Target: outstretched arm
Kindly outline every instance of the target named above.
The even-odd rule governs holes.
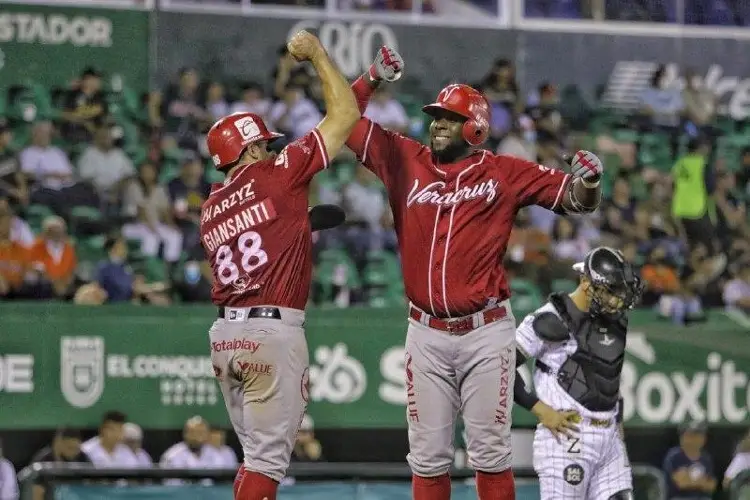
[[[369,103],[371,97],[375,89],[379,86],[382,81],[393,82],[399,79],[402,75],[404,64],[403,59],[399,53],[392,49],[386,46],[382,46],[378,51],[374,60],[367,72],[362,75],[353,83],[351,87],[356,99],[360,113],[364,113]]]
[[[317,127],[319,132],[328,158],[333,158],[341,149],[361,114],[358,110],[354,95],[346,79],[334,65],[317,37],[303,30],[294,35],[288,44],[289,53],[298,61],[310,60],[321,80],[324,101],[326,109],[326,115]]]

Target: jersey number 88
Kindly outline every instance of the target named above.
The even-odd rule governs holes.
[[[262,248],[262,240],[261,235],[253,231],[249,231],[240,235],[237,241],[237,246],[241,256],[240,266],[245,273],[250,273],[268,262],[268,255]],[[217,272],[217,278],[222,285],[227,285],[240,278],[240,270],[234,260],[234,253],[229,245],[221,245],[216,252],[215,260]]]

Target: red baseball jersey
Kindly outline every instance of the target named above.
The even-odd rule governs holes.
[[[309,133],[286,147],[275,158],[239,167],[232,176],[222,184],[215,184],[208,198],[202,206],[200,230],[201,243],[213,271],[212,302],[221,306],[246,307],[265,305],[304,309],[309,293],[312,269],[312,253],[311,230],[308,215],[308,198],[309,184],[314,174],[327,167],[329,161],[321,135],[316,128]]]
[[[389,132],[364,117],[357,124],[347,143],[363,164],[380,178],[387,188],[399,242],[406,294],[414,305],[437,317],[457,317],[474,313],[497,301],[509,299],[510,293],[503,265],[503,260],[516,213],[521,207],[536,204],[558,212],[570,177],[565,173],[517,158],[478,150],[466,158],[451,164],[438,164],[429,148],[400,134]]]

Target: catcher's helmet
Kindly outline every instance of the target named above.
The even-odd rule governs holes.
[[[490,106],[485,97],[477,90],[467,85],[461,84],[452,84],[441,90],[437,97],[436,102],[423,107],[423,111],[432,117],[436,111],[442,109],[458,114],[466,119],[462,131],[464,140],[470,145],[475,146],[482,144],[487,138],[489,134]]]
[[[269,131],[261,117],[252,113],[235,113],[220,119],[212,126],[207,135],[207,142],[208,150],[217,169],[221,169],[238,161],[247,146],[257,141],[272,141],[284,135]]]
[[[641,278],[631,264],[627,262],[620,251],[607,247],[597,247],[589,252],[582,262],[577,263],[572,267],[591,281],[592,286],[590,290],[591,298],[591,313],[596,314],[604,314],[612,316],[620,316],[637,303],[643,291],[643,284]]]

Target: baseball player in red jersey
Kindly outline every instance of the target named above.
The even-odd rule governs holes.
[[[413,472],[412,489],[415,500],[443,500],[451,498],[449,471],[453,458],[453,439],[456,417],[460,411],[466,429],[468,462],[475,469],[478,495],[481,500],[507,500],[515,498],[511,461],[510,425],[515,371],[515,321],[509,303],[510,291],[502,263],[516,213],[521,208],[535,203],[559,214],[591,212],[599,205],[602,164],[594,154],[581,150],[572,157],[570,174],[518,159],[475,148],[488,138],[490,108],[484,97],[470,86],[455,84],[442,89],[435,102],[422,109],[432,117],[429,146],[384,129],[364,117],[358,121],[347,143],[363,164],[385,182],[399,240],[406,294],[410,301],[405,362],[407,389],[407,415],[410,450],[407,460]],[[404,65],[400,55],[383,46],[369,70],[352,85],[362,112],[379,81],[398,79]]]
[[[349,84],[331,62],[318,39],[302,30],[288,44],[289,53],[299,61],[311,61],[321,80],[327,114],[317,127],[282,150],[277,156],[267,150],[267,144],[281,135],[269,132],[259,115],[240,113],[221,118],[210,130],[207,137],[208,149],[217,168],[227,174],[223,184],[215,185],[202,208],[200,233],[202,245],[213,270],[212,300],[219,308],[219,316],[209,331],[212,361],[232,423],[243,447],[244,458],[235,500],[274,500],[280,479],[285,476],[296,434],[307,405],[309,356],[304,331],[304,310],[310,287],[312,263],[310,222],[308,216],[308,191],[312,176],[328,166],[329,160],[339,152],[360,115]]]

